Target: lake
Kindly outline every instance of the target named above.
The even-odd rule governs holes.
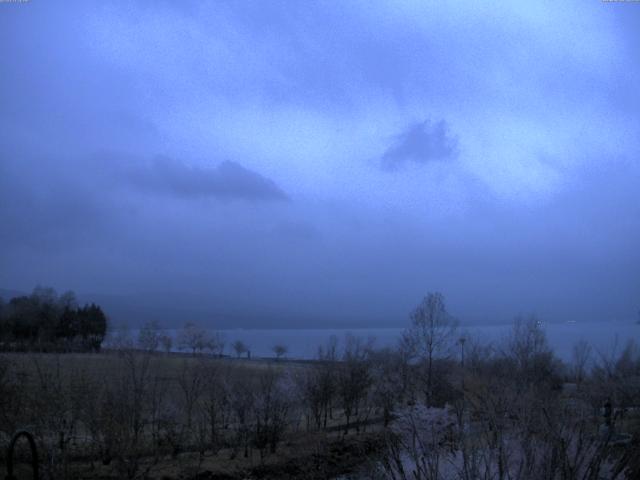
[[[331,336],[335,336],[339,339],[338,347],[342,343],[345,335],[349,334],[365,338],[373,338],[377,346],[395,346],[404,328],[368,328],[366,329],[234,329],[218,330],[226,342],[224,354],[233,355],[231,344],[238,339],[250,347],[252,357],[273,357],[272,347],[278,343],[288,347],[287,359],[314,359],[319,346],[327,343]],[[573,346],[580,340],[585,340],[591,344],[594,354],[611,352],[614,347],[619,353],[630,339],[640,340],[640,325],[629,323],[576,323],[546,324],[542,327],[546,333],[549,343],[559,357],[565,360],[570,360]],[[508,336],[513,325],[506,325],[472,326],[460,326],[460,332],[486,342],[498,342]],[[172,330],[173,335],[177,335],[177,330]]]

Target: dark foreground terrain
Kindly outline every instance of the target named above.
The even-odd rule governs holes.
[[[617,352],[593,356],[586,345],[577,345],[572,364],[561,363],[547,346],[543,332],[535,322],[516,322],[512,337],[497,346],[481,345],[469,339],[456,343],[462,355],[427,349],[445,330],[444,326],[422,328],[416,321],[397,349],[375,349],[370,343],[351,337],[322,346],[315,361],[253,360],[198,354],[176,354],[122,347],[100,353],[6,353],[0,356],[0,445],[7,445],[14,432],[27,429],[36,438],[41,479],[246,479],[328,479],[332,478],[429,479],[640,479],[640,352],[633,342]],[[19,443],[17,478],[31,478],[25,442]],[[0,452],[0,472],[4,476],[7,460],[4,446]]]

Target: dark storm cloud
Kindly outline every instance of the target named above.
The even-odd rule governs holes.
[[[31,2],[0,7],[0,58],[4,58],[0,86],[0,288],[29,290],[38,283],[83,292],[123,293],[139,299],[141,292],[190,293],[189,303],[225,310],[230,317],[248,311],[242,325],[268,326],[290,314],[308,327],[349,319],[399,325],[426,290],[441,290],[460,319],[505,319],[520,311],[536,310],[546,319],[626,319],[637,312],[640,287],[638,168],[640,84],[638,54],[640,10],[590,2],[541,2],[454,5],[449,2],[294,2],[194,2],[186,1],[123,5],[117,2]],[[178,325],[184,317],[174,312],[169,317]],[[171,304],[177,296],[161,294]],[[202,322],[218,322],[202,314]]]
[[[86,157],[70,157],[6,154],[0,163],[0,242],[6,249],[10,246],[45,251],[85,247],[99,242],[101,238],[113,238],[130,229],[130,224],[139,220],[140,213],[146,206],[139,193],[152,193],[158,196],[156,204],[181,198],[189,201],[187,205],[200,198],[210,199],[219,204],[226,200],[241,200],[257,203],[287,202],[289,197],[275,182],[232,161],[225,161],[213,168],[193,167],[166,157],[158,157],[147,163],[139,158],[113,153],[103,153]]]
[[[458,153],[458,143],[457,138],[451,135],[447,123],[443,120],[433,123],[429,119],[409,125],[402,134],[397,135],[394,142],[385,152],[382,157],[382,165],[383,169],[391,170],[401,168],[408,162],[424,164],[432,161],[453,159]]]
[[[156,157],[153,161],[145,166],[135,167],[129,174],[129,180],[141,187],[157,193],[163,193],[185,198],[196,197],[211,197],[221,199],[240,199],[256,201],[285,201],[289,199],[285,192],[272,180],[256,172],[252,171],[233,161],[225,161],[213,168],[190,166],[178,161],[165,157]]]

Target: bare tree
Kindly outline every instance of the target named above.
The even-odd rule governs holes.
[[[558,361],[547,341],[546,335],[539,320],[533,314],[527,318],[516,317],[511,334],[506,343],[506,347],[503,351],[505,357],[513,361],[516,375],[515,379],[522,388],[528,388],[531,384],[548,385],[559,382],[559,378],[556,374],[559,366]]]
[[[241,356],[249,351],[248,347],[245,343],[240,340],[235,340],[237,341],[233,342],[232,347],[236,354],[239,359]]]
[[[446,409],[430,408],[419,404],[405,409],[398,413],[398,418],[386,436],[387,446],[382,457],[382,468],[387,477],[396,480],[437,480],[445,478],[453,478],[446,469],[448,462],[453,456],[451,442],[455,425],[454,416]]]
[[[574,381],[579,385],[583,382],[587,373],[587,368],[591,358],[592,349],[588,342],[584,340],[580,340],[573,346],[572,355],[572,368]]]
[[[190,322],[187,322],[179,334],[178,339],[178,347],[183,350],[190,350],[192,354],[201,353],[207,346],[209,342],[207,331]]]
[[[394,351],[390,349],[384,349],[370,353],[372,381],[372,400],[375,406],[382,411],[384,426],[386,427],[391,423],[393,409],[399,404],[405,393],[403,384],[404,380],[403,375],[405,371],[402,358],[398,351]]]
[[[36,374],[31,398],[29,399],[30,421],[35,435],[41,439],[41,447],[45,458],[43,464],[49,477],[61,477],[67,475],[68,459],[68,448],[78,428],[79,416],[73,401],[73,390],[71,386],[71,379],[76,376],[76,371],[68,372],[63,371],[61,359],[57,354],[53,359],[33,354],[30,358]]]
[[[327,428],[329,419],[332,418],[332,408],[337,392],[338,365],[337,350],[337,337],[332,336],[325,346],[319,346],[317,360],[307,368],[299,370],[296,377],[298,388],[298,394],[307,419],[307,429],[311,428],[311,419],[316,429]]]
[[[173,339],[170,335],[165,332],[160,334],[159,339],[160,346],[167,355],[171,352],[173,344]]]
[[[161,334],[158,322],[154,321],[150,321],[145,323],[138,333],[137,344],[140,349],[151,353],[156,351],[160,343],[160,336]]]
[[[288,351],[288,347],[286,345],[282,344],[277,344],[272,347],[272,350],[276,356],[278,360],[282,357],[286,355]]]
[[[235,458],[239,448],[243,448],[243,455],[246,459],[249,455],[251,433],[254,429],[254,418],[252,414],[255,397],[254,393],[257,389],[253,378],[247,378],[247,376],[236,375],[230,380],[228,385],[231,405],[233,413],[233,419],[235,430],[235,438],[231,454],[231,458]]]
[[[337,387],[343,410],[346,420],[344,432],[346,435],[349,431],[352,417],[358,416],[368,394],[372,379],[371,374],[369,358],[369,354],[371,349],[371,341],[367,345],[359,338],[350,335],[346,337],[345,348],[341,361],[338,365],[337,372]],[[359,431],[360,424],[358,423],[355,428]]]
[[[230,409],[229,395],[226,379],[231,373],[228,368],[224,369],[217,364],[210,363],[206,367],[204,373],[204,385],[203,400],[201,404],[204,418],[207,424],[209,436],[209,444],[211,449],[215,454],[222,442],[221,432],[225,427],[228,421],[228,413]]]
[[[275,453],[278,445],[288,424],[292,401],[294,399],[293,384],[287,376],[283,375],[281,371],[273,368],[268,368],[259,377],[254,397],[253,407],[255,420],[254,441],[263,459],[267,446],[270,453]]]
[[[23,396],[27,386],[20,379],[20,373],[14,360],[0,354],[0,434],[8,438],[14,433],[23,417],[24,413],[25,403],[18,400]]]
[[[297,392],[300,402],[303,407],[303,411],[306,418],[306,424],[307,430],[311,430],[312,420],[316,429],[320,429],[322,425],[322,421],[323,405],[319,374],[319,369],[315,368],[307,368],[296,371],[295,379],[297,386]]]
[[[456,323],[447,312],[443,295],[437,292],[428,294],[416,308],[411,315],[411,325],[404,333],[405,342],[412,346],[414,352],[422,361],[426,362],[426,399],[427,405],[432,405],[433,389],[433,371],[434,359],[449,356],[453,342],[455,339]]]
[[[318,352],[317,356],[318,360],[325,361],[333,362],[338,359],[338,355],[337,351],[338,347],[338,340],[337,336],[331,335],[327,341],[326,345],[320,345],[318,348]]]
[[[185,423],[186,431],[190,432],[192,428],[194,411],[197,403],[204,391],[206,384],[205,372],[203,366],[200,362],[194,363],[187,360],[189,359],[183,359],[180,370],[178,374],[177,381],[182,397],[182,406],[186,418]]]
[[[225,344],[226,344],[224,336],[219,332],[215,332],[208,336],[206,343],[205,349],[209,351],[212,355],[218,357],[222,357],[224,350]]]
[[[146,352],[137,352],[129,348],[120,352],[118,366],[100,383],[104,386],[97,410],[98,414],[96,420],[97,439],[100,443],[100,449],[102,453],[103,463],[108,464],[115,459],[115,466],[120,477],[132,479],[140,475],[147,442],[145,428],[149,421],[149,405],[153,403],[149,398],[151,382],[151,356]]]

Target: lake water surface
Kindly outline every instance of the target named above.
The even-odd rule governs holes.
[[[319,346],[327,343],[332,336],[336,336],[339,342],[338,347],[343,342],[345,335],[349,334],[365,338],[374,338],[376,346],[391,346],[395,345],[404,329],[400,328],[369,328],[365,329],[241,329],[219,330],[226,341],[224,354],[233,355],[231,344],[238,339],[250,347],[252,357],[273,357],[272,347],[278,343],[288,347],[287,357],[291,359],[310,359],[315,358]],[[640,341],[640,325],[629,323],[568,323],[543,325],[549,343],[559,357],[565,360],[570,360],[573,346],[580,340],[586,340],[592,345],[594,355],[611,352],[614,347],[619,353],[630,339]],[[460,327],[460,332],[486,342],[498,342],[508,336],[513,325],[492,325],[490,326],[470,326]],[[174,330],[174,336],[178,332]]]

